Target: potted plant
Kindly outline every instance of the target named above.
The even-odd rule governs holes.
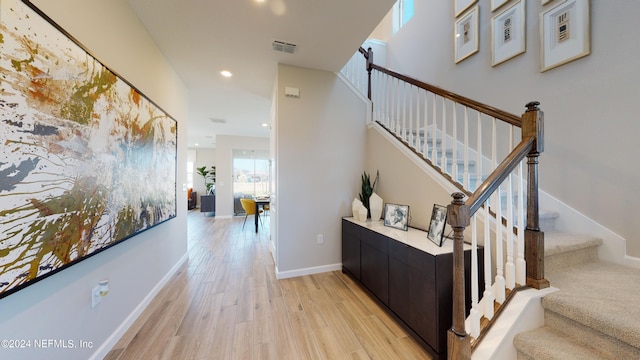
[[[371,215],[370,208],[370,204],[369,200],[374,191],[379,175],[379,171],[377,171],[373,184],[371,184],[370,177],[365,170],[361,178],[361,192],[359,195],[360,200],[367,210],[369,216]]]
[[[211,169],[207,170],[207,166],[196,167],[196,172],[202,176],[203,176],[205,182],[206,194],[213,195],[215,191],[216,173],[216,167],[211,165]]]

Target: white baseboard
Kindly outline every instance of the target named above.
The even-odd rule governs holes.
[[[299,269],[280,272],[276,266],[275,270],[277,279],[283,279],[301,276],[340,270],[342,269],[342,263],[332,264],[320,266]]]
[[[188,258],[188,254],[186,252],[178,261],[156,285],[129,315],[125,319],[120,325],[96,350],[89,359],[92,360],[97,360],[105,358],[118,341],[130,327],[160,291],[169,281]]]
[[[556,220],[555,231],[569,232],[574,233],[586,233],[601,238],[603,243],[598,250],[598,256],[600,260],[621,264],[627,264],[626,245],[626,240],[621,236],[610,230],[573,208],[547,193],[541,190],[539,193],[540,197],[540,207],[549,210],[558,212],[559,216]]]
[[[633,256],[626,255],[624,261],[624,265],[640,269],[640,258],[636,257],[631,257]]]

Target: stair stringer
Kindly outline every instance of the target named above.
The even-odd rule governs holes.
[[[484,336],[482,340],[474,349],[472,355],[472,360],[511,360],[517,358],[517,352],[513,342],[514,336],[518,333],[534,329],[544,325],[544,309],[541,304],[542,298],[559,290],[553,287],[541,290],[537,290],[532,288],[518,291],[508,305],[502,312],[500,316]]]

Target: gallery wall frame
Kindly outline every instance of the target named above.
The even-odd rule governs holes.
[[[28,0],[0,2],[0,76],[2,80],[0,94],[0,144],[0,215],[0,298],[5,297],[177,216],[177,121],[123,78],[102,63],[74,38]]]
[[[386,226],[406,231],[408,230],[409,216],[409,205],[403,205],[390,203],[386,203],[384,209],[384,226]]]
[[[491,0],[491,10],[492,12],[497,10],[505,4],[511,0]]]
[[[455,21],[454,32],[454,59],[456,64],[464,60],[474,54],[478,52],[479,48],[478,29],[479,7],[476,5]]]
[[[586,56],[590,54],[590,19],[589,0],[567,0],[540,14],[541,64],[540,72],[544,72]]]
[[[477,2],[477,0],[454,0],[454,16],[457,17],[471,7],[471,6]]]
[[[496,66],[518,55],[523,54],[526,50],[526,17],[525,10],[526,0],[519,0],[503,10],[492,18],[491,27],[491,32],[492,36],[491,47],[492,51],[491,55],[492,66]]]

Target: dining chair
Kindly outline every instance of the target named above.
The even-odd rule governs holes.
[[[245,218],[243,224],[243,230],[246,223],[247,218],[250,214],[255,216],[257,210],[258,212],[258,216],[264,211],[261,209],[257,209],[257,206],[255,200],[243,198],[240,199],[241,205],[242,207],[245,212]],[[260,221],[262,221],[261,218]]]

